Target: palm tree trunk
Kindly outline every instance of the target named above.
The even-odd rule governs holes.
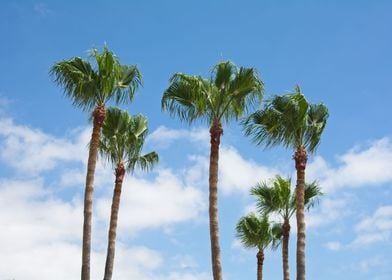
[[[115,250],[116,235],[118,216],[122,186],[123,181],[125,173],[125,169],[123,163],[119,163],[115,170],[116,179],[115,180],[115,186],[113,196],[111,209],[110,224],[108,236],[108,242],[107,255],[106,259],[104,280],[111,280],[112,278]]]
[[[283,235],[282,254],[283,272],[283,274],[284,280],[288,280],[290,279],[289,270],[289,242],[290,226],[289,221],[286,217],[285,219],[282,227]]]
[[[90,266],[91,244],[91,235],[92,213],[92,205],[94,185],[94,175],[96,166],[97,158],[97,152],[101,130],[105,117],[105,109],[104,104],[100,104],[93,112],[93,129],[90,143],[87,170],[85,191],[84,204],[83,238],[82,261],[81,280],[90,280]]]
[[[213,280],[222,280],[221,260],[220,253],[219,235],[218,216],[218,193],[217,189],[218,175],[219,147],[220,143],[220,138],[223,132],[221,124],[218,120],[215,119],[210,129],[211,143],[210,159],[209,176],[209,214],[211,249]]]
[[[262,274],[264,258],[264,253],[262,249],[259,249],[258,253],[257,254],[257,280],[262,280]]]
[[[304,208],[304,200],[305,178],[305,171],[307,160],[307,155],[306,151],[302,145],[296,150],[294,157],[297,174],[296,197],[296,207],[297,229],[297,252],[296,256],[297,258],[296,262],[297,266],[297,280],[305,280],[305,233],[306,229],[305,225]]]

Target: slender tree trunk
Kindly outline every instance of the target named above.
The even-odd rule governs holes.
[[[290,279],[289,270],[289,242],[290,226],[289,221],[286,217],[285,219],[282,227],[283,235],[282,254],[283,272],[283,274],[284,280],[288,280]]]
[[[257,280],[262,280],[262,274],[264,258],[264,253],[262,249],[259,249],[258,253],[257,254]]]
[[[307,155],[306,151],[302,145],[296,150],[294,157],[297,174],[296,197],[296,207],[297,229],[297,252],[296,256],[297,272],[297,280],[305,280],[305,233],[306,229],[305,225],[304,208],[304,200],[305,178],[305,171],[307,160]]]
[[[112,278],[115,250],[116,235],[118,216],[122,186],[123,181],[125,173],[125,169],[123,163],[119,163],[115,170],[116,179],[115,180],[115,185],[112,202],[109,231],[108,236],[108,242],[107,255],[106,259],[104,280],[111,280]]]
[[[218,120],[214,120],[212,125],[210,129],[211,143],[210,161],[209,174],[209,209],[210,229],[211,251],[212,265],[213,277],[214,280],[222,280],[221,258],[220,255],[219,232],[218,219],[218,192],[217,188],[218,176],[218,170],[219,152],[220,138],[223,132],[221,124]]]
[[[84,203],[84,211],[83,234],[82,266],[81,273],[81,280],[90,280],[90,266],[91,244],[91,236],[92,214],[92,205],[94,185],[94,175],[96,166],[97,158],[97,152],[101,130],[105,116],[106,111],[105,110],[104,104],[100,104],[93,112],[93,128],[89,150],[87,169],[85,192]]]

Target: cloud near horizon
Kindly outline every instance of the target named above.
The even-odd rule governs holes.
[[[11,118],[0,118],[0,143],[4,147],[0,152],[2,164],[15,171],[15,176],[6,179],[0,177],[0,226],[8,228],[0,230],[0,263],[9,269],[0,272],[0,278],[33,279],[58,279],[59,272],[66,280],[78,277],[79,273],[82,214],[82,190],[87,153],[87,145],[90,135],[90,128],[79,128],[62,137],[56,137],[37,129],[17,124]],[[119,226],[119,247],[116,262],[116,279],[127,279],[131,276],[141,280],[151,279],[174,280],[180,279],[199,280],[210,279],[209,275],[194,268],[190,271],[177,269],[163,274],[157,271],[167,263],[161,252],[142,246],[132,246],[122,243],[121,237],[147,230],[154,230],[182,223],[191,223],[206,219],[206,204],[208,177],[208,154],[191,148],[189,154],[184,156],[186,166],[176,169],[159,167],[149,175],[127,176],[124,185]],[[335,190],[373,186],[392,182],[392,174],[386,170],[392,170],[392,144],[388,137],[371,142],[367,147],[354,148],[339,156],[336,166],[319,156],[309,163],[308,173],[310,178],[318,176],[321,187],[332,196],[323,199],[319,208],[308,216],[309,228],[332,224],[352,213],[345,211],[351,200],[349,195],[335,199]],[[220,163],[220,188],[225,195],[248,195],[249,190],[257,181],[272,178],[279,172],[275,167],[262,165],[255,161],[243,157],[234,146],[222,145]],[[97,166],[97,186],[101,191],[96,194],[94,224],[96,233],[93,242],[106,243],[106,227],[110,209],[113,172],[110,167],[99,162]],[[361,221],[356,228],[357,237],[352,244],[369,244],[378,240],[391,240],[391,205],[384,205]],[[163,126],[152,132],[149,139],[150,145],[166,149],[182,138],[192,145],[200,145],[209,139],[207,129],[185,130],[174,130]],[[101,249],[93,246],[93,267],[103,267],[104,255]],[[57,186],[64,187],[70,192],[70,198],[65,199],[59,193]],[[330,241],[326,246],[331,250],[340,250],[344,245]],[[93,271],[94,278],[100,278],[102,271]],[[143,262],[147,258],[152,263],[147,268]],[[19,262],[25,265],[23,270],[18,269]],[[48,170],[54,172],[48,177]],[[378,231],[368,231],[373,227]]]

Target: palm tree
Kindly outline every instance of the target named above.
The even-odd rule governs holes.
[[[102,134],[99,147],[100,155],[105,158],[114,166],[115,172],[115,183],[112,204],[108,237],[108,246],[106,259],[104,280],[108,280],[112,279],[113,266],[114,260],[117,224],[121,193],[125,172],[133,172],[137,167],[143,170],[150,170],[158,161],[158,156],[154,151],[144,155],[140,155],[148,132],[147,125],[147,120],[143,115],[131,116],[125,111],[115,108],[111,108],[107,110],[107,115],[102,130]]]
[[[296,210],[295,193],[291,193],[291,179],[289,178],[285,179],[278,175],[270,184],[266,182],[261,182],[251,189],[251,194],[257,198],[257,207],[260,213],[276,213],[281,217],[283,221],[280,232],[282,236],[282,243],[283,277],[284,280],[289,280],[289,256],[288,252],[290,228],[290,219]],[[317,200],[317,196],[323,195],[315,181],[309,184],[305,184],[305,191],[304,204],[306,209],[310,209],[314,205]]]
[[[220,138],[223,133],[222,122],[228,122],[233,119],[237,119],[250,108],[250,106],[261,100],[263,91],[263,84],[254,68],[239,68],[230,61],[219,63],[213,67],[210,79],[204,79],[199,76],[190,76],[180,73],[174,74],[170,80],[170,85],[163,94],[162,103],[162,109],[168,111],[173,115],[178,116],[181,120],[192,123],[198,119],[206,120],[210,126],[210,142],[211,146],[210,153],[209,184],[209,207],[211,250],[212,268],[214,280],[222,280],[219,238],[217,194],[218,168]]]
[[[267,102],[264,108],[253,113],[245,120],[245,134],[252,136],[255,143],[270,146],[281,144],[286,147],[292,148],[295,152],[294,157],[297,173],[296,196],[297,240],[297,280],[305,280],[305,229],[304,206],[305,175],[305,171],[307,160],[307,152],[313,153],[317,148],[329,114],[325,105],[321,104],[313,104],[309,103],[301,92],[299,86],[296,86],[294,93],[281,96],[276,96]]]
[[[116,104],[128,102],[132,100],[135,92],[142,83],[142,77],[137,67],[133,65],[129,66],[120,64],[116,56],[105,47],[101,54],[95,49],[91,49],[91,57],[95,62],[95,67],[90,62],[77,57],[55,63],[50,70],[50,74],[54,77],[54,82],[59,86],[63,87],[65,95],[71,99],[73,104],[85,111],[92,112],[93,126],[89,149],[85,190],[84,205],[83,240],[81,280],[90,280],[91,229],[94,178],[97,156],[97,151],[101,130],[105,117],[105,104],[110,100],[114,100]]]
[[[251,213],[246,216],[241,217],[237,224],[236,229],[237,237],[244,246],[248,248],[252,248],[256,247],[258,250],[256,257],[257,257],[257,280],[262,280],[262,274],[264,259],[264,250],[271,245],[274,249],[276,246],[276,240],[273,233],[273,227],[271,227],[268,217],[268,215],[264,213],[260,218],[253,213]]]

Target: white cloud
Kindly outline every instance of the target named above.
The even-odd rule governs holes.
[[[73,139],[61,138],[57,138],[49,135],[39,130],[16,124],[10,119],[4,118],[0,120],[0,134],[3,138],[2,144],[2,148],[0,152],[0,158],[8,165],[14,168],[19,172],[28,175],[36,176],[43,171],[51,170],[57,166],[62,162],[74,161],[84,162],[87,156],[87,144],[89,140],[89,134],[88,129],[82,130],[76,130],[73,134]]]
[[[356,225],[355,229],[357,233],[357,237],[350,245],[356,247],[379,242],[386,242],[391,241],[392,231],[392,205],[385,205],[387,206],[382,206],[377,209],[372,216],[365,218],[360,222]]]
[[[51,189],[45,188],[43,178],[31,180],[4,180],[0,182],[0,248],[0,262],[2,266],[0,273],[0,279],[57,279],[62,280],[79,278],[80,271],[82,220],[82,206],[80,196],[70,201],[64,201],[55,196]],[[141,213],[140,209],[149,213],[140,214],[146,221],[133,220],[132,226],[140,227],[144,225],[151,225],[157,222],[155,215],[161,210],[166,213],[158,217],[164,221],[158,223],[174,223],[195,217],[201,212],[192,205],[200,202],[197,198],[193,201],[194,190],[185,188],[181,192],[180,187],[171,185],[175,180],[173,175],[163,174],[156,180],[156,184],[163,186],[158,191],[158,195],[152,195],[152,202],[142,208],[123,205],[123,217],[127,209]],[[114,279],[125,280],[131,278],[143,280],[156,279],[165,279],[170,280],[182,276],[186,279],[207,279],[204,274],[180,272],[186,268],[176,264],[174,271],[163,274],[159,271],[167,262],[162,257],[160,252],[141,246],[131,246],[117,242]],[[104,252],[96,249],[106,242],[106,235],[99,235],[103,230],[106,234],[107,229],[94,217],[93,221],[94,225],[92,260],[92,279],[98,279],[102,277],[105,256]],[[137,192],[143,187],[147,187],[149,191],[141,196],[151,196],[151,187],[144,181],[145,185],[135,186]],[[184,259],[183,265],[197,267],[190,257]],[[167,212],[165,203],[176,205]],[[148,221],[152,217],[147,214],[154,215],[153,221]],[[171,200],[166,195],[177,197]],[[165,188],[169,193],[164,195]],[[179,211],[178,215],[171,211]],[[164,176],[170,176],[170,181]],[[179,202],[183,197],[185,202]],[[159,197],[163,199],[157,203]],[[174,219],[167,216],[173,215]]]
[[[360,271],[364,272],[368,272],[371,270],[375,269],[376,267],[385,266],[388,262],[383,258],[379,256],[377,256],[370,258],[361,260],[358,265]]]
[[[339,220],[341,220],[348,216],[351,212],[350,207],[350,203],[352,199],[349,195],[342,194],[340,197],[336,198],[334,197],[330,198],[326,197],[322,197],[319,206],[315,206],[315,209],[311,209],[305,216],[306,222],[306,226],[310,228],[315,227],[325,226],[330,224],[335,223]]]
[[[59,240],[64,241],[75,242],[79,241],[80,229],[82,225],[81,220],[81,215],[82,209],[80,204],[77,200],[69,202],[65,202],[55,197],[47,190],[43,188],[43,182],[40,178],[35,180],[21,181],[4,180],[0,182],[0,218],[2,227],[4,227],[0,232],[1,240],[6,241],[2,246],[2,253],[11,253],[15,250],[28,250],[40,244],[52,244]]]
[[[180,272],[173,272],[163,278],[158,278],[158,280],[209,280],[211,279],[211,275],[207,273],[198,273]]]
[[[205,143],[205,145],[209,145],[209,138],[210,138],[209,134],[208,129],[202,128],[185,129],[179,130],[175,129],[171,129],[164,126],[159,126],[156,130],[151,133],[148,138],[148,142],[159,147],[166,148],[172,144],[175,141],[182,139],[192,142]]]
[[[0,279],[55,279],[64,280],[79,278],[80,272],[82,221],[83,214],[82,195],[84,184],[85,168],[87,157],[87,144],[90,138],[91,128],[77,129],[63,137],[55,137],[33,128],[15,124],[11,119],[1,118],[0,123],[0,138],[3,148],[0,152],[3,166],[11,166],[22,180],[10,179],[0,181],[0,258]],[[120,224],[124,225],[123,232],[132,232],[143,229],[170,225],[191,220],[197,220],[205,209],[203,193],[183,176],[191,172],[186,170],[177,174],[170,170],[159,170],[153,179],[145,179],[138,177],[130,177],[125,181],[120,214]],[[184,265],[195,267],[190,256],[184,262],[163,274],[160,270],[168,265],[168,261],[163,258],[160,252],[141,246],[130,246],[118,240],[117,244],[114,275],[115,279],[123,280],[132,278],[141,280],[158,279],[195,279],[200,280],[209,278],[206,274],[195,271],[181,271],[187,269]],[[111,203],[111,190],[95,192],[96,200],[94,204],[95,212],[93,221],[92,279],[102,278],[105,257],[107,226],[109,212],[101,213],[97,206]],[[98,161],[94,185],[111,189],[114,179],[112,167]],[[60,198],[58,185],[65,187],[76,186],[81,188],[68,190],[67,199]],[[192,177],[195,181],[200,176],[200,172]],[[47,177],[49,169],[52,173]]]
[[[276,169],[261,165],[251,160],[245,159],[234,147],[227,145],[221,145],[220,149],[218,185],[220,190],[226,194],[230,194],[237,192],[247,193],[249,189],[261,180],[268,180],[275,176],[278,172]],[[199,128],[187,130],[181,130],[171,129],[164,126],[160,126],[149,136],[148,141],[153,144],[162,148],[166,148],[178,140],[183,139],[189,142],[195,142],[204,146],[210,147],[209,137],[209,133],[207,129]],[[191,182],[205,184],[208,183],[208,177],[209,159],[207,155],[209,153],[199,154],[194,154],[188,158],[196,163],[195,167],[187,169],[188,177]],[[206,180],[204,182],[199,180]]]
[[[127,232],[135,232],[147,228],[156,228],[162,226],[190,220],[197,219],[205,208],[204,198],[202,192],[197,188],[190,186],[185,186],[182,181],[169,170],[159,170],[157,177],[152,180],[139,179],[134,177],[128,177],[124,183],[121,201],[121,206],[119,216],[119,227]],[[97,212],[100,219],[106,220],[110,213],[111,197],[101,198],[97,201]]]
[[[222,191],[227,194],[230,194],[237,191],[248,193],[249,189],[254,186],[257,182],[271,179],[271,178],[280,173],[275,169],[260,165],[251,160],[244,159],[235,148],[228,146],[222,146],[220,151],[219,168],[219,186]]]
[[[319,156],[315,158],[315,160],[309,164],[307,171],[308,178],[317,179],[324,191],[330,193],[344,187],[352,187],[375,186],[387,183],[392,181],[392,144],[390,138],[383,138],[372,142],[367,148],[356,147],[344,154],[338,157],[338,159],[340,166],[335,168],[330,166],[323,158]]]
[[[332,242],[327,242],[325,245],[325,247],[329,250],[333,251],[337,251],[341,250],[342,246],[343,245],[339,242],[335,241],[330,241]]]
[[[81,169],[71,168],[72,169],[67,169],[61,173],[60,178],[60,185],[66,187],[75,186],[79,186],[84,185],[86,176],[85,172],[84,174]]]
[[[65,275],[72,275],[72,271],[79,271],[78,263],[80,252],[80,237],[82,225],[82,208],[78,201],[65,202],[53,196],[48,190],[44,188],[42,179],[35,179],[26,181],[6,180],[0,181],[0,242],[1,246],[0,259],[3,269],[0,270],[0,279],[61,279],[70,279]]]
[[[39,2],[40,3],[35,3],[33,7],[35,13],[39,14],[38,15],[43,17],[48,15],[52,13],[52,11],[45,3]]]
[[[19,174],[27,174],[31,180],[17,180],[11,179],[0,181],[0,262],[7,270],[0,269],[0,279],[73,279],[79,276],[82,212],[82,187],[75,191],[74,198],[65,200],[59,197],[55,189],[43,186],[54,186],[57,180],[60,186],[84,186],[85,167],[87,156],[87,145],[92,128],[78,129],[62,137],[55,137],[39,130],[16,124],[11,120],[2,118],[0,122],[0,135],[4,149],[0,153],[3,165],[12,166]],[[131,246],[121,243],[123,235],[149,229],[166,228],[182,222],[197,221],[205,214],[206,200],[202,187],[207,193],[208,179],[208,158],[205,154],[194,154],[186,158],[191,162],[190,166],[179,170],[159,169],[149,177],[127,176],[124,184],[120,212],[118,247],[116,253],[115,278],[120,280],[132,278],[141,280],[154,279],[175,280],[179,279],[196,280],[210,279],[211,275],[195,271],[197,264],[191,256],[184,254],[179,257],[166,259],[157,251],[141,246]],[[357,162],[389,165],[391,144],[387,138],[375,142],[367,149],[354,149],[340,157],[342,165],[335,169],[318,156],[309,166],[309,174],[317,174],[325,191],[347,186],[353,187],[390,181],[389,173],[372,167],[364,171]],[[219,166],[219,185],[224,194],[248,194],[248,190],[258,181],[273,178],[278,171],[244,158],[234,147],[222,145]],[[96,185],[102,188],[96,194],[95,207],[92,263],[94,280],[102,277],[105,256],[107,227],[114,178],[112,168],[97,162]],[[359,223],[356,228],[358,236],[354,243],[362,244],[391,239],[391,206],[382,206],[372,215]],[[306,215],[308,227],[314,227],[335,223],[350,213],[350,196],[343,195],[336,198],[322,198],[320,207]],[[180,139],[209,145],[208,130],[174,131],[161,126],[149,140],[155,145],[169,145]],[[336,240],[325,245],[329,250],[340,250],[343,245]],[[171,261],[177,264],[173,270],[166,269],[164,275],[159,271]],[[50,170],[58,177],[47,183],[46,172]],[[350,175],[355,177],[357,173],[362,173],[359,179],[349,180]],[[340,176],[342,181],[335,179],[330,175]],[[373,175],[381,177],[374,180]],[[24,269],[19,269],[22,262]],[[372,231],[367,228],[377,229]]]
[[[190,255],[176,255],[174,258],[174,263],[176,263],[178,267],[179,267],[182,269],[193,269],[198,267],[198,265],[194,258]]]

